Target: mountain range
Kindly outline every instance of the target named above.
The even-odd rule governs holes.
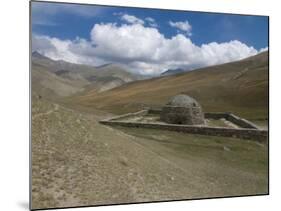
[[[101,66],[97,67],[79,64],[72,63],[61,60],[56,61],[49,58],[36,51],[32,53],[32,81],[33,89],[42,95],[44,95],[50,98],[63,97],[69,96],[86,90],[94,90],[99,93],[116,87],[132,81],[142,79],[142,76],[135,74],[133,74],[127,71],[119,65],[115,64],[108,64]]]
[[[143,80],[130,82],[104,92],[98,93],[91,90],[81,96],[74,97],[72,102],[90,108],[94,108],[102,110],[106,110],[115,113],[124,113],[138,110],[147,107],[152,107],[159,108],[165,104],[169,98],[177,94],[183,93],[189,95],[198,100],[201,104],[204,111],[231,112],[235,113],[249,119],[266,119],[268,115],[268,51],[239,61],[197,69],[179,74],[170,75]]]
[[[186,71],[188,71],[181,68],[177,68],[175,69],[171,69],[165,70],[165,71],[161,73],[161,76],[173,75],[174,74],[182,73]]]
[[[124,113],[138,110],[147,107],[159,108],[165,104],[169,98],[177,94],[183,93],[191,96],[199,101],[202,105],[204,111],[232,112],[249,119],[266,119],[268,115],[268,51],[242,60],[219,65],[211,66],[190,71],[179,69],[168,70],[157,77],[146,79],[142,76],[129,72],[117,64],[107,64],[97,67],[79,64],[75,64],[60,60],[58,61],[53,60],[35,51],[32,55],[32,91],[46,98],[64,100],[67,98],[66,102],[73,105],[77,105],[88,110],[97,109],[115,113]]]

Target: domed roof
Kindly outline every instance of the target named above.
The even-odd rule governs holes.
[[[200,106],[198,102],[196,100],[189,96],[188,95],[180,94],[181,95],[177,95],[173,97],[168,101],[167,106],[171,106],[184,107],[188,107],[193,106],[191,107],[197,106],[195,107]]]

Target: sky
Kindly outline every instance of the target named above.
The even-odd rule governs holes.
[[[64,60],[69,62],[97,66],[110,63],[118,64],[132,72],[147,75],[157,75],[167,70],[180,68],[189,70],[238,60],[255,55],[268,49],[268,17],[262,16],[239,15],[166,10],[88,5],[38,2],[32,2],[32,50],[40,53],[55,60]]]

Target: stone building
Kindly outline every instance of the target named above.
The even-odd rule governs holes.
[[[202,111],[202,109],[199,103],[194,99],[186,95],[182,94],[175,96],[169,100],[169,102],[163,107],[160,115],[160,119],[165,122],[171,124],[179,124],[196,125],[200,125],[205,124],[204,115]]]

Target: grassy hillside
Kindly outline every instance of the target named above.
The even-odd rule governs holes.
[[[32,67],[32,92],[35,92],[41,96],[45,98],[52,99],[57,99],[63,97],[64,97],[75,94],[75,93],[83,91],[85,89],[82,87],[88,86],[90,83],[84,79],[73,79],[60,77],[53,73],[49,71],[46,67],[38,65],[39,64],[33,64]]]
[[[89,109],[96,108],[109,111],[115,113],[123,113],[138,110],[145,106],[156,107],[160,107],[167,102],[169,98],[177,94],[182,93],[188,94],[198,100],[202,105],[204,111],[210,111],[233,112],[251,120],[263,120],[267,119],[268,113],[268,51],[260,54],[240,61],[214,66],[204,68],[185,73],[139,81],[128,83],[116,88],[100,93],[92,90],[81,96],[69,99],[69,102],[74,103]]]
[[[196,198],[264,194],[268,192],[267,169],[267,146],[255,142],[231,138],[184,134],[169,131],[131,128],[112,128],[99,124],[98,120],[106,118],[107,114],[97,113],[89,114],[66,108],[58,104],[51,103],[43,98],[39,99],[33,94],[32,106],[32,209],[52,207],[79,206],[106,204],[140,202],[149,201],[185,199],[192,199]]]

